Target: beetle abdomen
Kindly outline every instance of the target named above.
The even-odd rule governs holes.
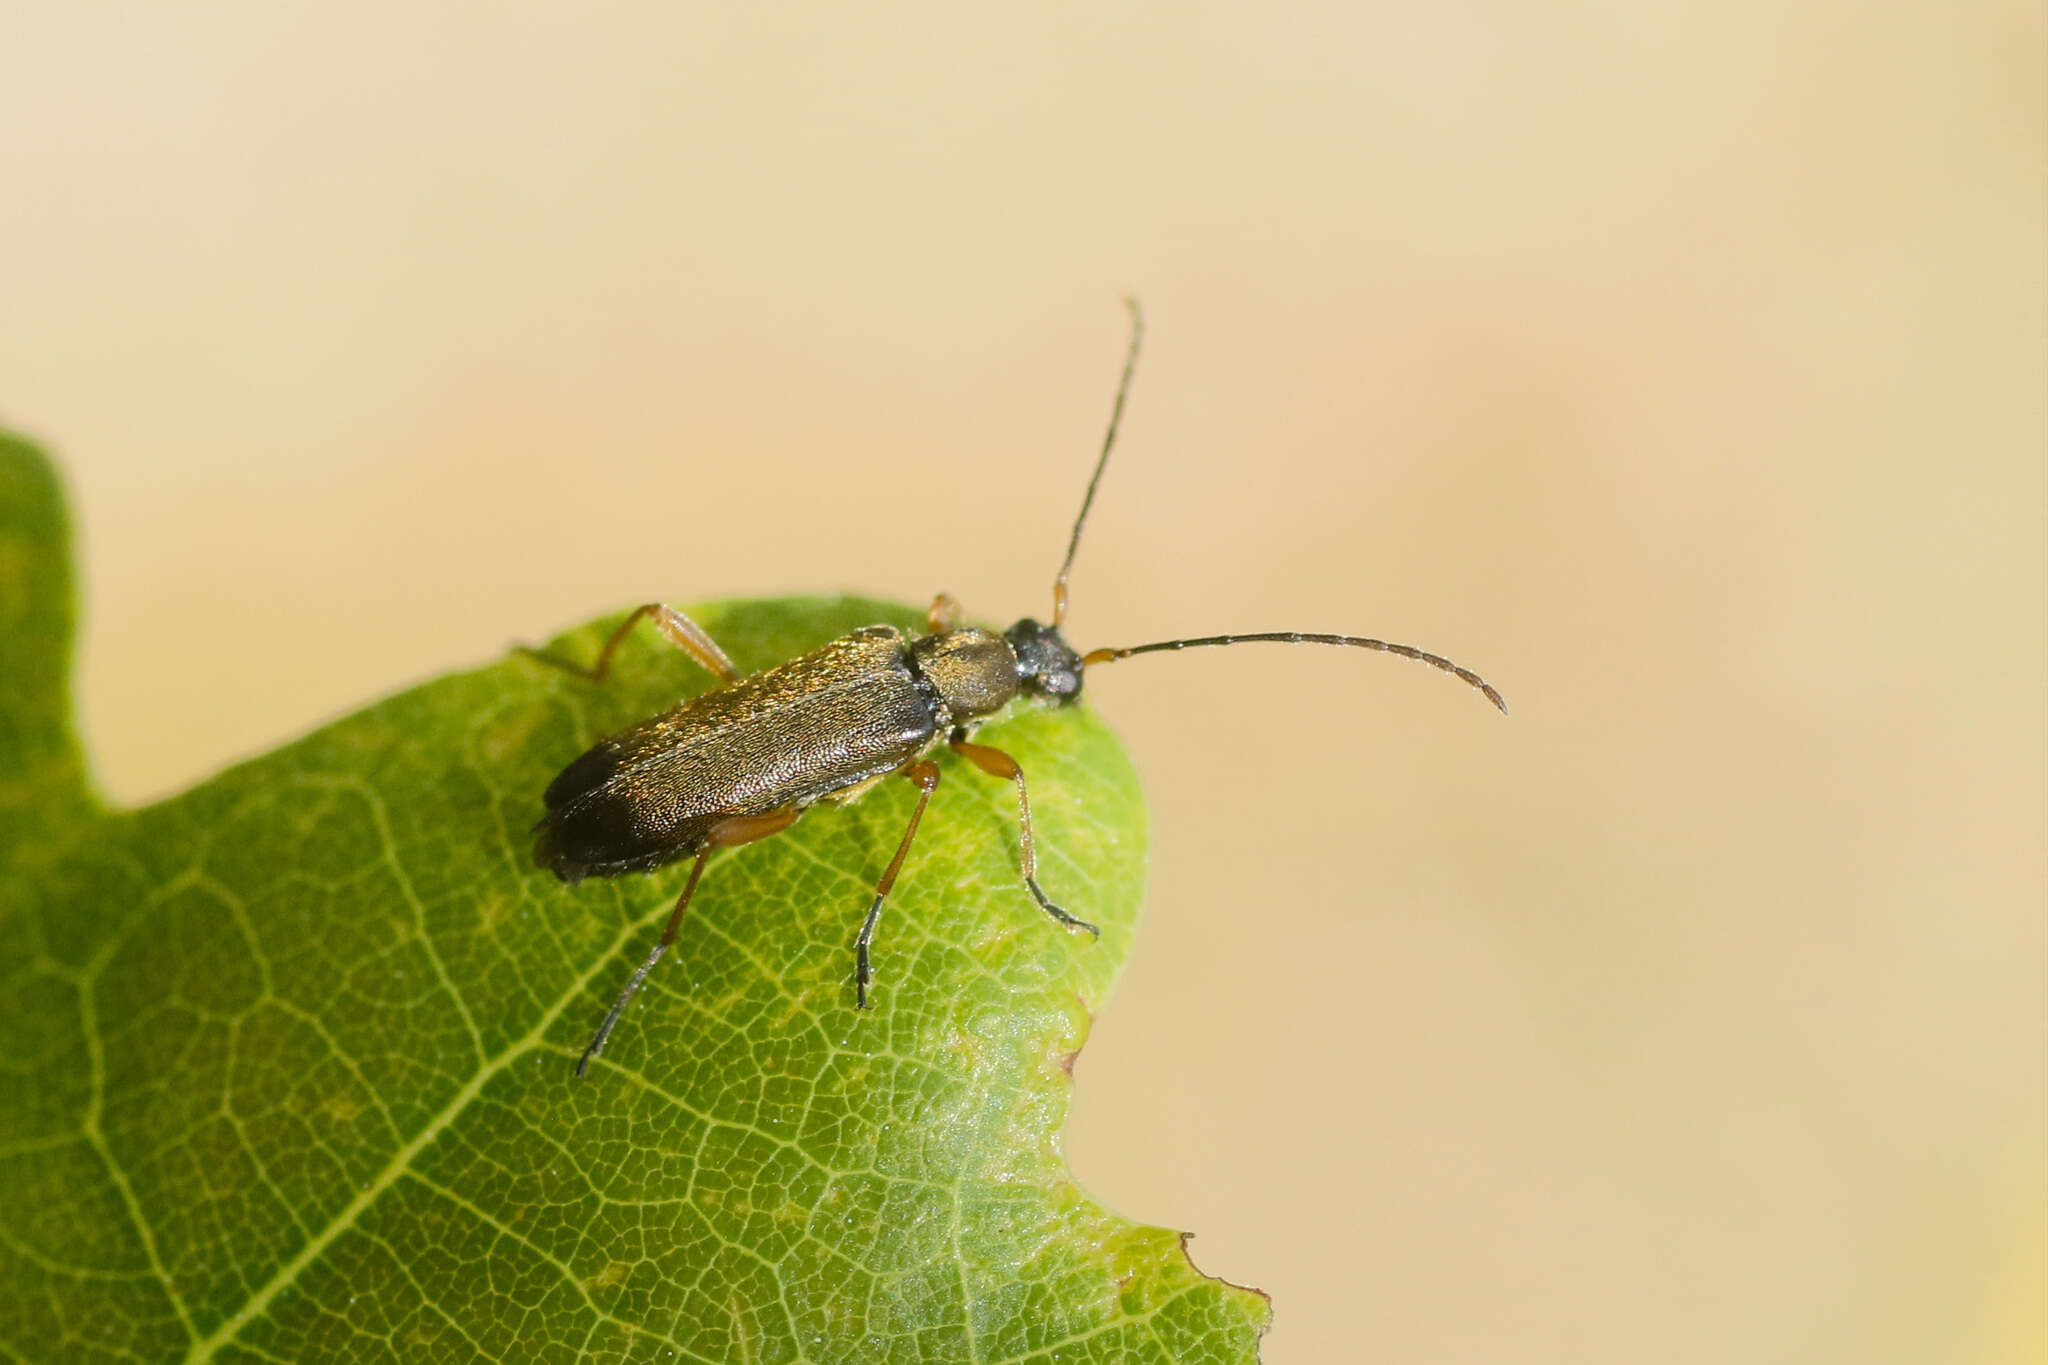
[[[536,828],[535,861],[572,885],[588,875],[609,875],[652,868],[699,850],[713,817],[664,819],[660,801],[649,801],[611,739],[592,748],[564,769],[543,795],[549,812]]]
[[[870,627],[834,640],[816,651],[697,698],[597,744],[565,768],[543,795],[549,812],[537,828],[536,860],[566,881],[652,868],[700,851],[712,826],[729,817],[806,806],[904,765],[935,741],[943,730],[943,707],[910,666],[906,638],[893,627]]]

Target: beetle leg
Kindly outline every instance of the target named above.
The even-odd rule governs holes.
[[[737,682],[741,675],[735,665],[705,630],[683,613],[660,603],[647,603],[631,612],[606,641],[594,666],[584,667],[532,647],[520,646],[518,651],[598,683],[607,677],[613,656],[640,619],[651,617],[663,635],[726,685]]]
[[[949,748],[992,776],[1014,781],[1019,799],[1021,839],[1021,872],[1025,885],[1041,909],[1062,925],[1087,931],[1091,936],[1099,937],[1099,928],[1073,915],[1050,900],[1036,879],[1036,858],[1026,780],[1021,768],[1013,757],[1001,749],[967,742],[965,730],[955,729],[949,738]]]
[[[871,981],[870,946],[884,902],[894,885],[911,845],[931,796],[940,782],[940,769],[928,759],[909,764],[902,773],[920,789],[919,798],[896,852],[876,887],[876,893],[856,940],[856,1006],[861,1009],[868,1009],[867,990]]]
[[[927,628],[929,633],[940,634],[950,632],[958,628],[963,612],[959,602],[948,593],[942,592],[934,597],[927,614]]]
[[[575,1076],[583,1078],[590,1062],[600,1055],[632,995],[641,986],[667,948],[674,942],[685,912],[693,896],[710,855],[715,850],[758,841],[788,828],[801,814],[795,807],[787,807],[761,815],[732,817],[712,826],[660,937],[644,962],[637,968],[603,1020],[597,1032],[576,1063]]]
[[[589,1063],[600,1055],[631,997],[644,981],[672,941],[683,914],[693,895],[712,849],[706,847],[695,859],[688,879],[661,937],[643,963],[634,971],[627,984],[608,1011],[594,1036],[577,1061],[573,1072],[578,1079],[584,1079]]]

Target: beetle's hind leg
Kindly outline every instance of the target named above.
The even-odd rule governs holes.
[[[949,738],[949,747],[989,775],[1015,782],[1019,802],[1021,842],[1021,874],[1026,887],[1040,908],[1065,927],[1080,929],[1099,939],[1099,928],[1080,919],[1053,902],[1042,889],[1036,878],[1037,863],[1026,780],[1020,766],[1013,757],[1003,750],[968,742],[965,730],[955,730]]]
[[[577,1061],[573,1072],[579,1080],[585,1077],[589,1063],[600,1055],[631,997],[645,980],[674,939],[684,913],[695,891],[712,849],[707,847],[696,857],[684,889],[677,901],[662,935],[644,962],[635,970],[624,989],[607,1012],[595,1035]]]
[[[771,837],[792,825],[801,813],[794,807],[787,807],[760,815],[731,817],[712,826],[706,836],[706,841],[692,865],[691,872],[656,944],[608,1011],[596,1033],[576,1063],[574,1073],[579,1080],[585,1076],[589,1063],[601,1054],[631,997],[646,979],[668,947],[672,945],[711,853],[721,848],[733,847]]]
[[[637,623],[644,618],[652,618],[663,635],[726,685],[737,682],[741,675],[735,665],[706,631],[685,614],[661,603],[647,603],[630,613],[607,640],[594,664],[586,667],[532,647],[518,646],[519,652],[594,682],[606,679],[614,655]]]
[[[940,780],[940,769],[928,759],[912,763],[901,772],[919,788],[920,795],[899,845],[877,886],[875,895],[856,940],[856,1008],[868,1009],[868,988],[872,981],[870,947],[883,905],[893,887],[911,846],[928,803]]]

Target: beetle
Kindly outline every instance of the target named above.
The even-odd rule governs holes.
[[[1077,653],[1062,636],[1072,564],[1121,422],[1143,336],[1143,313],[1130,299],[1131,336],[1108,427],[1054,584],[1051,624],[1024,617],[1002,634],[961,623],[959,605],[945,593],[933,600],[922,636],[882,624],[856,630],[786,663],[744,677],[708,633],[683,613],[657,601],[635,609],[613,632],[587,668],[532,649],[525,652],[594,681],[602,681],[619,646],[643,619],[718,679],[720,686],[601,741],[566,766],[542,794],[546,813],[535,827],[535,861],[564,882],[648,870],[694,855],[692,869],[656,943],[625,985],[574,1067],[579,1079],[602,1052],[630,999],[674,940],[711,853],[763,840],[788,828],[812,805],[850,803],[890,776],[905,776],[920,793],[898,846],[882,874],[855,940],[855,1008],[869,1008],[873,935],[942,771],[929,756],[941,743],[985,773],[1014,783],[1018,799],[1021,881],[1040,909],[1064,928],[1097,936],[1098,929],[1055,903],[1039,884],[1026,775],[1008,752],[969,740],[973,730],[1021,706],[1071,706],[1079,701],[1086,668],[1147,653],[1258,642],[1312,643],[1369,649],[1413,659],[1454,675],[1507,711],[1500,693],[1473,671],[1410,645],[1329,633],[1268,632],[1189,638]]]

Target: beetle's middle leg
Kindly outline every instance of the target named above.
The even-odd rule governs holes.
[[[651,617],[663,635],[726,685],[737,682],[741,676],[738,669],[708,633],[688,616],[662,603],[646,603],[630,613],[605,642],[594,665],[585,667],[532,647],[520,646],[520,652],[593,681],[600,682],[606,678],[613,656],[639,621]]]
[[[935,762],[920,759],[902,770],[903,774],[919,788],[920,794],[899,846],[877,885],[874,898],[856,940],[856,1006],[860,1009],[868,1009],[867,992],[871,979],[870,946],[885,899],[891,891],[907,855],[931,796],[939,784],[941,772]]]
[[[1062,925],[1083,930],[1099,939],[1099,928],[1080,919],[1051,901],[1036,880],[1037,863],[1026,780],[1020,766],[1013,757],[1003,750],[967,742],[965,729],[955,729],[949,737],[949,748],[992,776],[1014,781],[1019,801],[1021,838],[1021,872],[1025,885],[1040,908]]]
[[[791,826],[801,813],[793,805],[760,815],[731,817],[712,826],[705,836],[705,844],[693,862],[691,872],[660,937],[644,962],[636,969],[575,1066],[575,1076],[584,1078],[589,1062],[600,1055],[632,995],[637,991],[675,938],[711,853],[721,848],[734,847],[764,839]]]

